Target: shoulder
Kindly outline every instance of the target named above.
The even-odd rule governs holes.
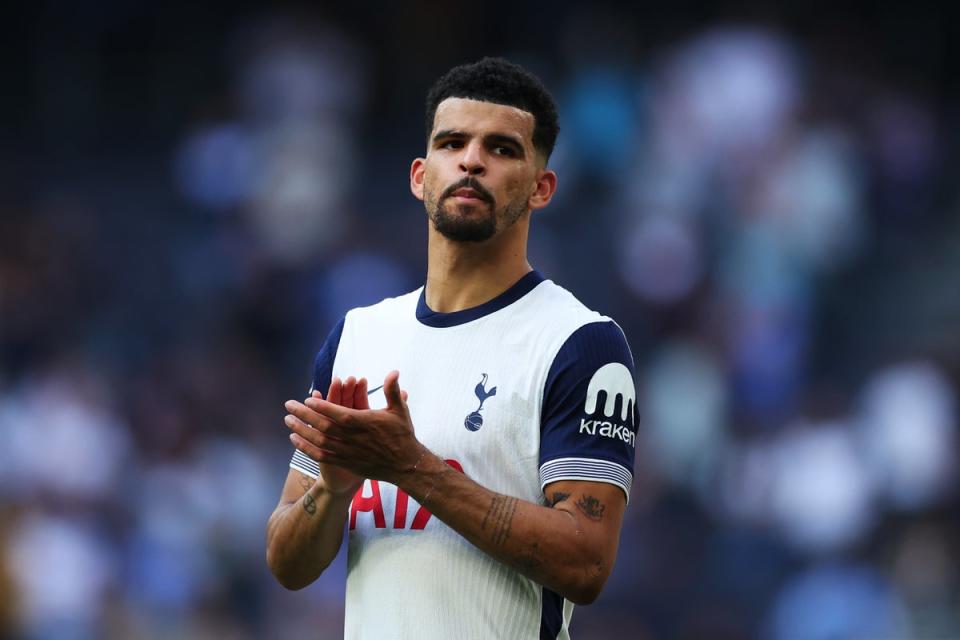
[[[617,351],[628,350],[625,336],[619,325],[611,318],[591,309],[582,303],[573,293],[549,280],[545,280],[532,292],[528,302],[526,312],[533,316],[552,346],[546,351],[554,356],[561,355],[561,350],[565,352],[586,350],[593,351],[604,344],[617,345]],[[543,322],[546,317],[549,321]]]
[[[634,359],[624,332],[613,319],[588,308],[567,290],[551,282],[544,292],[544,298],[549,301],[551,317],[556,319],[553,354],[546,382],[546,394],[548,398],[559,389],[585,384],[591,386],[615,382],[614,387],[632,388],[635,368]]]
[[[548,307],[552,310],[559,311],[572,319],[581,319],[599,318],[603,316],[587,307],[570,291],[551,280],[547,279],[534,289],[533,293],[537,299],[537,303]]]
[[[609,317],[591,309],[579,300],[573,293],[550,280],[546,280],[532,292],[536,295],[531,301],[541,318],[549,314],[551,320],[550,324],[552,331],[559,335],[568,336],[582,326],[591,323],[612,321]]]
[[[345,326],[382,321],[395,321],[399,318],[408,317],[414,317],[416,306],[423,288],[421,287],[415,290],[399,296],[386,298],[374,304],[362,307],[356,307],[347,312],[344,318]]]

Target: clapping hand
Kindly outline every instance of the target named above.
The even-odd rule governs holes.
[[[291,412],[285,418],[285,423],[292,431],[290,438],[295,447],[319,464],[321,477],[327,490],[335,494],[354,494],[363,482],[363,478],[341,467],[326,463],[321,440],[315,436],[320,435],[315,427],[303,421]],[[336,377],[332,379],[327,396],[327,402],[346,408],[364,410],[369,409],[367,390],[367,381],[364,377],[357,380],[352,376],[343,381]],[[323,400],[323,395],[315,389],[305,403],[312,399]],[[288,400],[287,409],[305,407],[300,403]],[[318,416],[317,422],[322,423],[324,417]]]

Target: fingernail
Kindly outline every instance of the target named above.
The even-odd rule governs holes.
[[[285,402],[284,407],[289,410],[291,411],[295,409],[297,404],[294,400],[289,400]]]

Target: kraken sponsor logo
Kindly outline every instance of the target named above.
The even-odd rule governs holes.
[[[636,434],[634,429],[622,423],[633,422],[636,394],[632,377],[628,368],[620,363],[613,362],[603,366],[596,371],[589,382],[583,412],[589,417],[593,417],[598,419],[581,419],[579,434],[606,437],[624,442],[634,447]],[[617,399],[620,399],[619,422],[599,419],[598,408],[600,392],[604,392],[604,402],[600,412],[604,418],[615,418]]]
[[[579,433],[597,436],[597,435],[623,441],[633,447],[635,446],[636,433],[627,426],[606,421],[582,419],[580,424]]]
[[[635,390],[632,377],[628,368],[620,363],[613,362],[605,365],[596,371],[589,382],[584,410],[587,415],[592,415],[596,412],[599,392],[605,391],[605,400],[603,410],[603,415],[608,418],[614,416],[616,399],[618,395],[622,399],[621,408],[621,421],[626,421],[631,414],[635,403]]]

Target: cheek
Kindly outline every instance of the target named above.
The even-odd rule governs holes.
[[[510,178],[505,185],[505,192],[510,201],[523,200],[529,198],[533,191],[529,177],[518,175]]]
[[[426,199],[435,199],[438,182],[437,178],[433,171],[428,168],[424,171],[423,184],[423,194]]]

